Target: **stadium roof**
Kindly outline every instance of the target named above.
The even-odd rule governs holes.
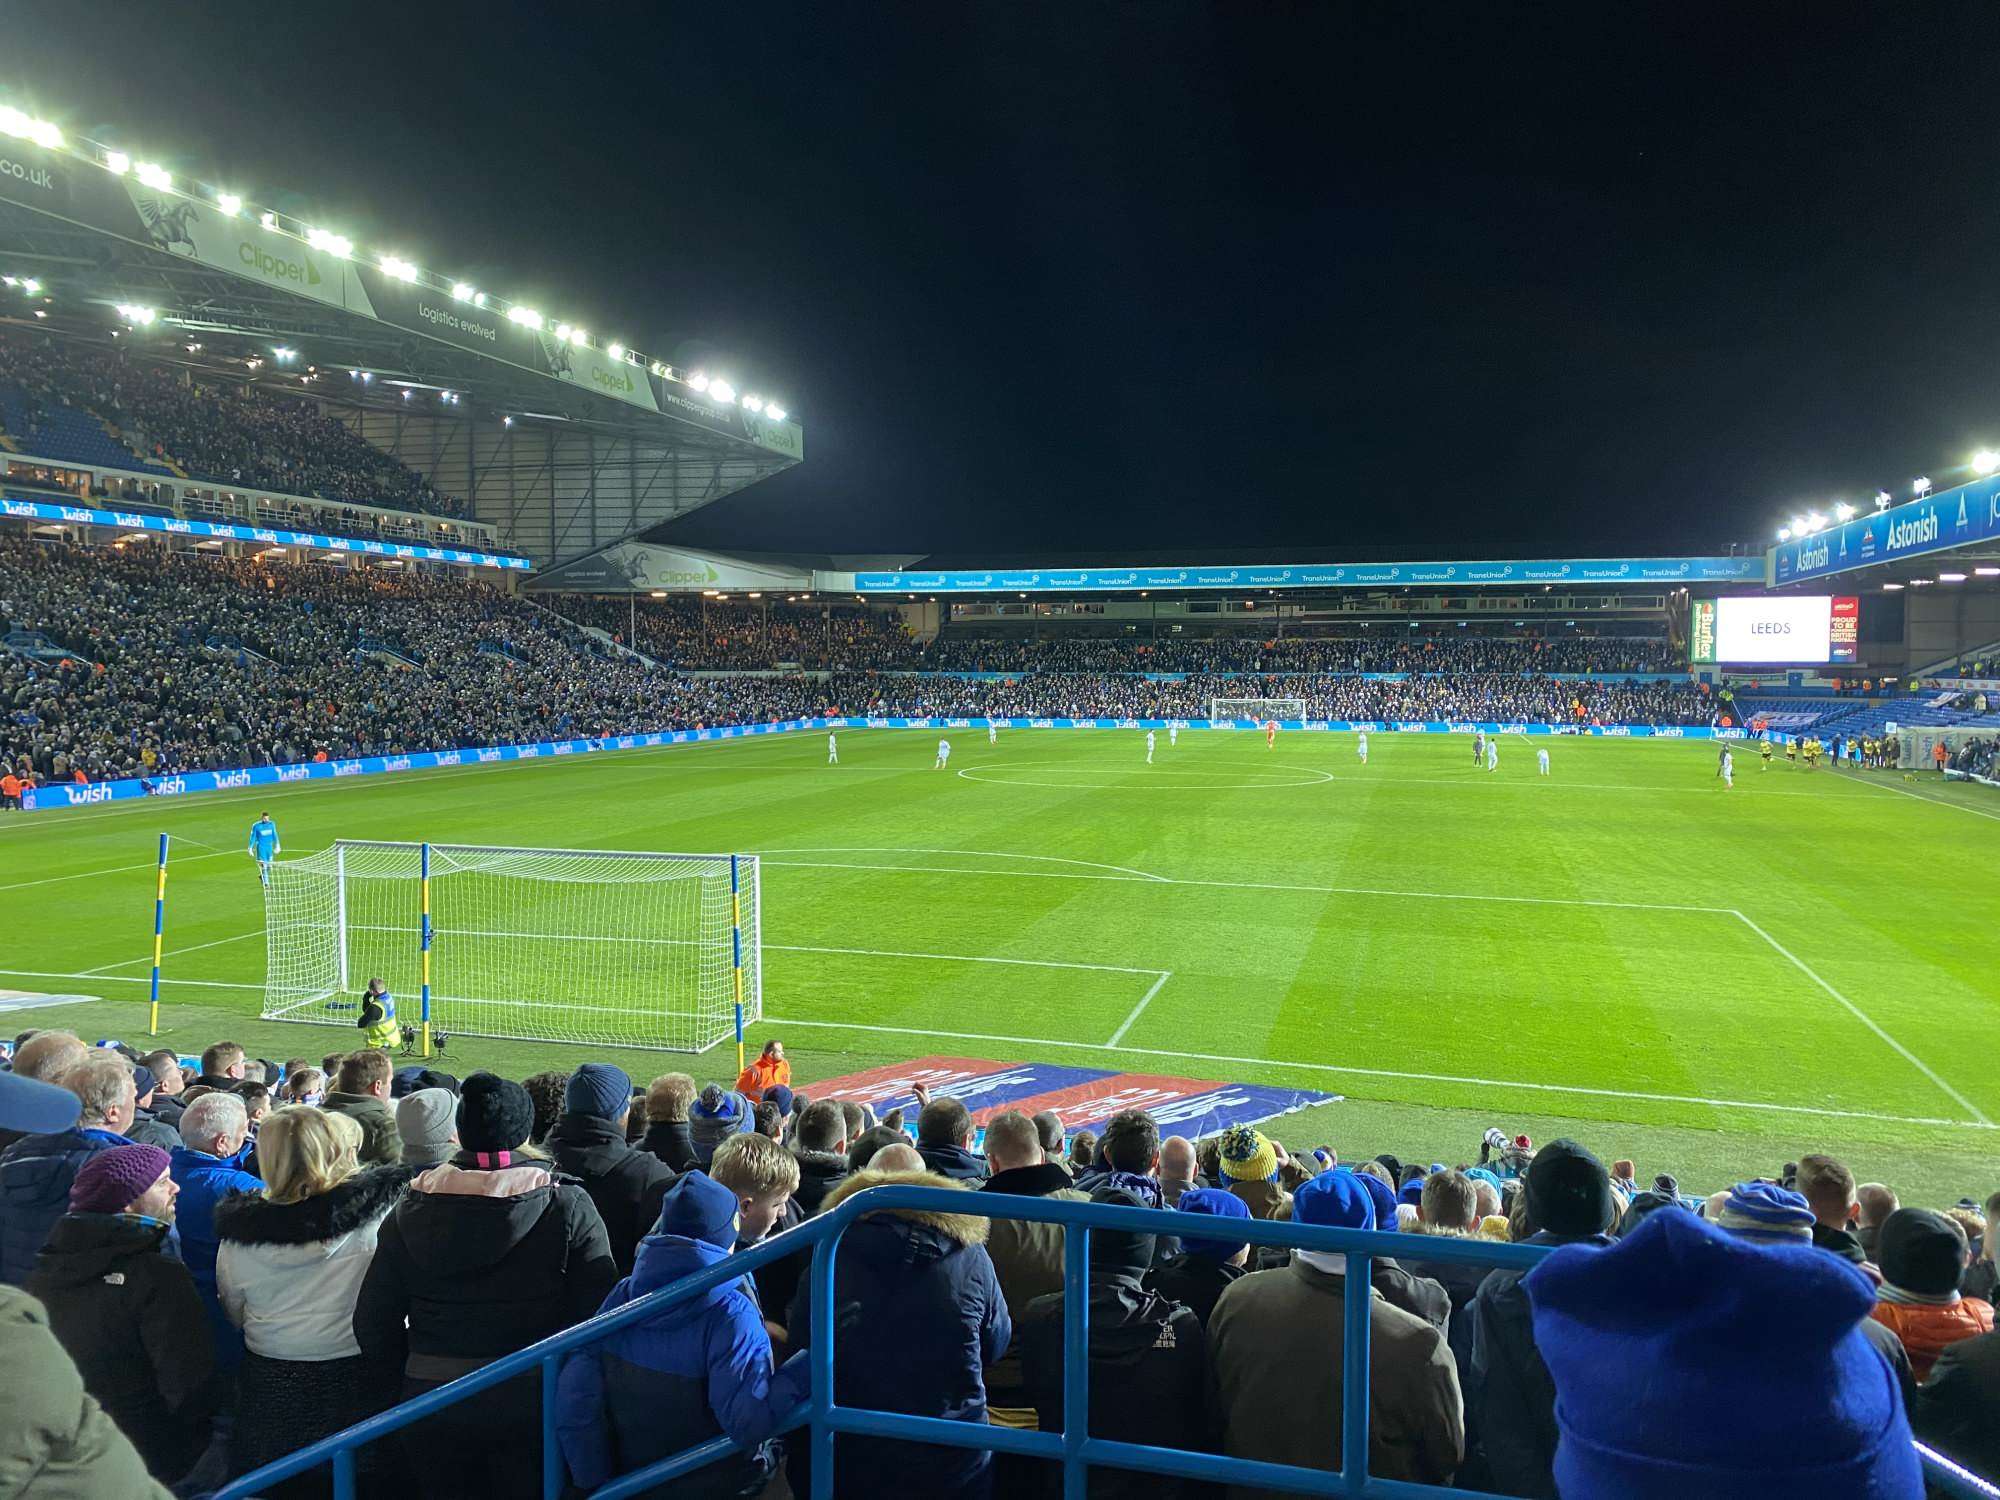
[[[482,519],[497,520],[511,541],[549,562],[678,516],[798,463],[804,456],[803,431],[781,405],[700,370],[681,369],[467,283],[423,269],[387,248],[355,246],[333,231],[242,200],[226,188],[173,175],[156,165],[0,105],[0,275],[0,315],[99,335],[114,327],[150,351],[217,374],[290,388],[381,416],[355,424],[374,441],[409,412],[552,435],[530,455],[524,480],[471,494]],[[464,461],[457,482],[492,475],[510,456],[492,449]],[[526,530],[518,523],[530,493],[549,505]],[[613,462],[627,471],[600,488],[599,471]],[[384,442],[406,460],[425,468],[424,454]]]

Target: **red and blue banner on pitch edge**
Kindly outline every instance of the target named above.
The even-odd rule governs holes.
[[[911,1085],[922,1082],[934,1096],[953,1096],[965,1103],[978,1127],[1003,1110],[1056,1113],[1067,1131],[1100,1130],[1117,1113],[1137,1109],[1149,1111],[1163,1133],[1199,1138],[1238,1124],[1253,1124],[1310,1106],[1340,1101],[1341,1095],[1274,1085],[1226,1083],[1080,1067],[1029,1063],[1014,1065],[961,1057],[931,1056],[803,1085],[812,1098],[840,1098],[868,1104],[879,1117],[898,1106],[914,1113],[917,1102]]]

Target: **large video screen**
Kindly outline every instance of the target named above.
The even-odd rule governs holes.
[[[1820,665],[1857,661],[1858,598],[1847,596],[1749,596],[1696,601],[1692,637],[1694,660],[1725,665]]]

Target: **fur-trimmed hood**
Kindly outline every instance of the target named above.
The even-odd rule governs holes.
[[[991,1220],[980,1214],[906,1209],[890,1209],[863,1217],[896,1219],[930,1230],[963,1246],[985,1245]],[[932,1187],[960,1191],[971,1191],[967,1184],[930,1171],[880,1171],[864,1169],[849,1176],[830,1190],[822,1201],[821,1213],[830,1212],[847,1199],[871,1187],[893,1184]]]
[[[303,1245],[335,1240],[389,1214],[419,1168],[398,1166],[364,1169],[327,1192],[296,1203],[275,1203],[260,1194],[232,1193],[219,1202],[214,1212],[217,1239],[251,1245]]]

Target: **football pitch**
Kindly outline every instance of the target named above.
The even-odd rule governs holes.
[[[1353,735],[1187,730],[1148,765],[1140,731],[956,730],[950,769],[932,769],[936,732],[846,729],[833,767],[811,732],[556,760],[488,765],[11,817],[0,825],[0,1032],[48,1024],[143,1043],[157,835],[172,834],[160,1040],[187,1053],[226,1035],[271,1058],[348,1046],[353,1030],[262,1021],[264,902],[245,845],[249,823],[268,806],[290,858],[347,838],[760,855],[766,1019],[750,1037],[783,1036],[800,1082],[933,1053],[1301,1086],[1346,1096],[1266,1127],[1288,1142],[1463,1161],[1489,1123],[1542,1138],[1561,1133],[1704,1189],[1827,1148],[1918,1202],[1989,1191],[2000,1104],[1998,797],[1925,777],[1760,765],[1740,747],[1733,791],[1715,781],[1716,748],[1704,742],[1503,738],[1497,771],[1476,768],[1465,737],[1376,734],[1362,766]],[[609,1056],[641,1080],[676,1066],[719,1079],[734,1070],[731,1046],[701,1056],[452,1037],[443,1067],[524,1073]]]

